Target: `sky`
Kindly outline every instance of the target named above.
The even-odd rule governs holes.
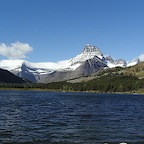
[[[86,44],[90,44],[96,46],[101,50],[104,55],[109,55],[116,59],[124,59],[128,61],[144,53],[144,0],[0,0],[0,60],[7,59],[24,59],[31,62],[55,62],[72,58],[81,53]]]

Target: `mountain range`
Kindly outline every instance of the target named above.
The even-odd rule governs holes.
[[[68,60],[60,61],[55,63],[53,62],[44,62],[34,63],[23,60],[1,60],[0,63],[0,68],[3,69],[10,71],[10,72],[19,77],[26,79],[35,83],[45,83],[61,81],[68,80],[84,76],[89,76],[96,73],[97,72],[102,69],[118,67],[128,67],[136,65],[139,63],[144,61],[144,54],[143,54],[129,62],[124,61],[126,60],[120,59],[116,60],[114,59],[110,56],[104,56],[103,54],[98,47],[87,44],[81,53],[75,57]]]

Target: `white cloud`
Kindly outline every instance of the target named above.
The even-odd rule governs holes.
[[[16,42],[9,45],[4,44],[6,43],[1,43],[0,46],[0,55],[7,57],[9,59],[17,59],[26,58],[26,54],[32,51],[33,49],[34,48],[30,47],[30,45],[26,43]]]

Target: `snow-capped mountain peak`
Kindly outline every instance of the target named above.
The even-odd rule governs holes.
[[[103,54],[100,50],[100,49],[95,46],[91,46],[90,44],[87,44],[84,48],[81,54],[78,55],[70,60],[71,64],[71,65],[75,65],[75,64],[79,63],[79,64],[89,59],[91,59],[95,57],[96,56],[101,59],[105,58],[103,56]]]
[[[97,46],[92,46],[89,44],[87,44],[84,49],[83,52],[84,55],[88,55],[92,57],[97,56],[102,59],[103,55],[99,48],[95,47]]]

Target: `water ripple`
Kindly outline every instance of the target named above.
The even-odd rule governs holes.
[[[142,144],[144,141],[144,128],[143,124],[144,118],[144,96],[140,95],[122,95],[100,94],[78,93],[60,93],[25,91],[0,91],[0,140],[1,144],[105,144],[118,144],[124,142],[128,144]]]

